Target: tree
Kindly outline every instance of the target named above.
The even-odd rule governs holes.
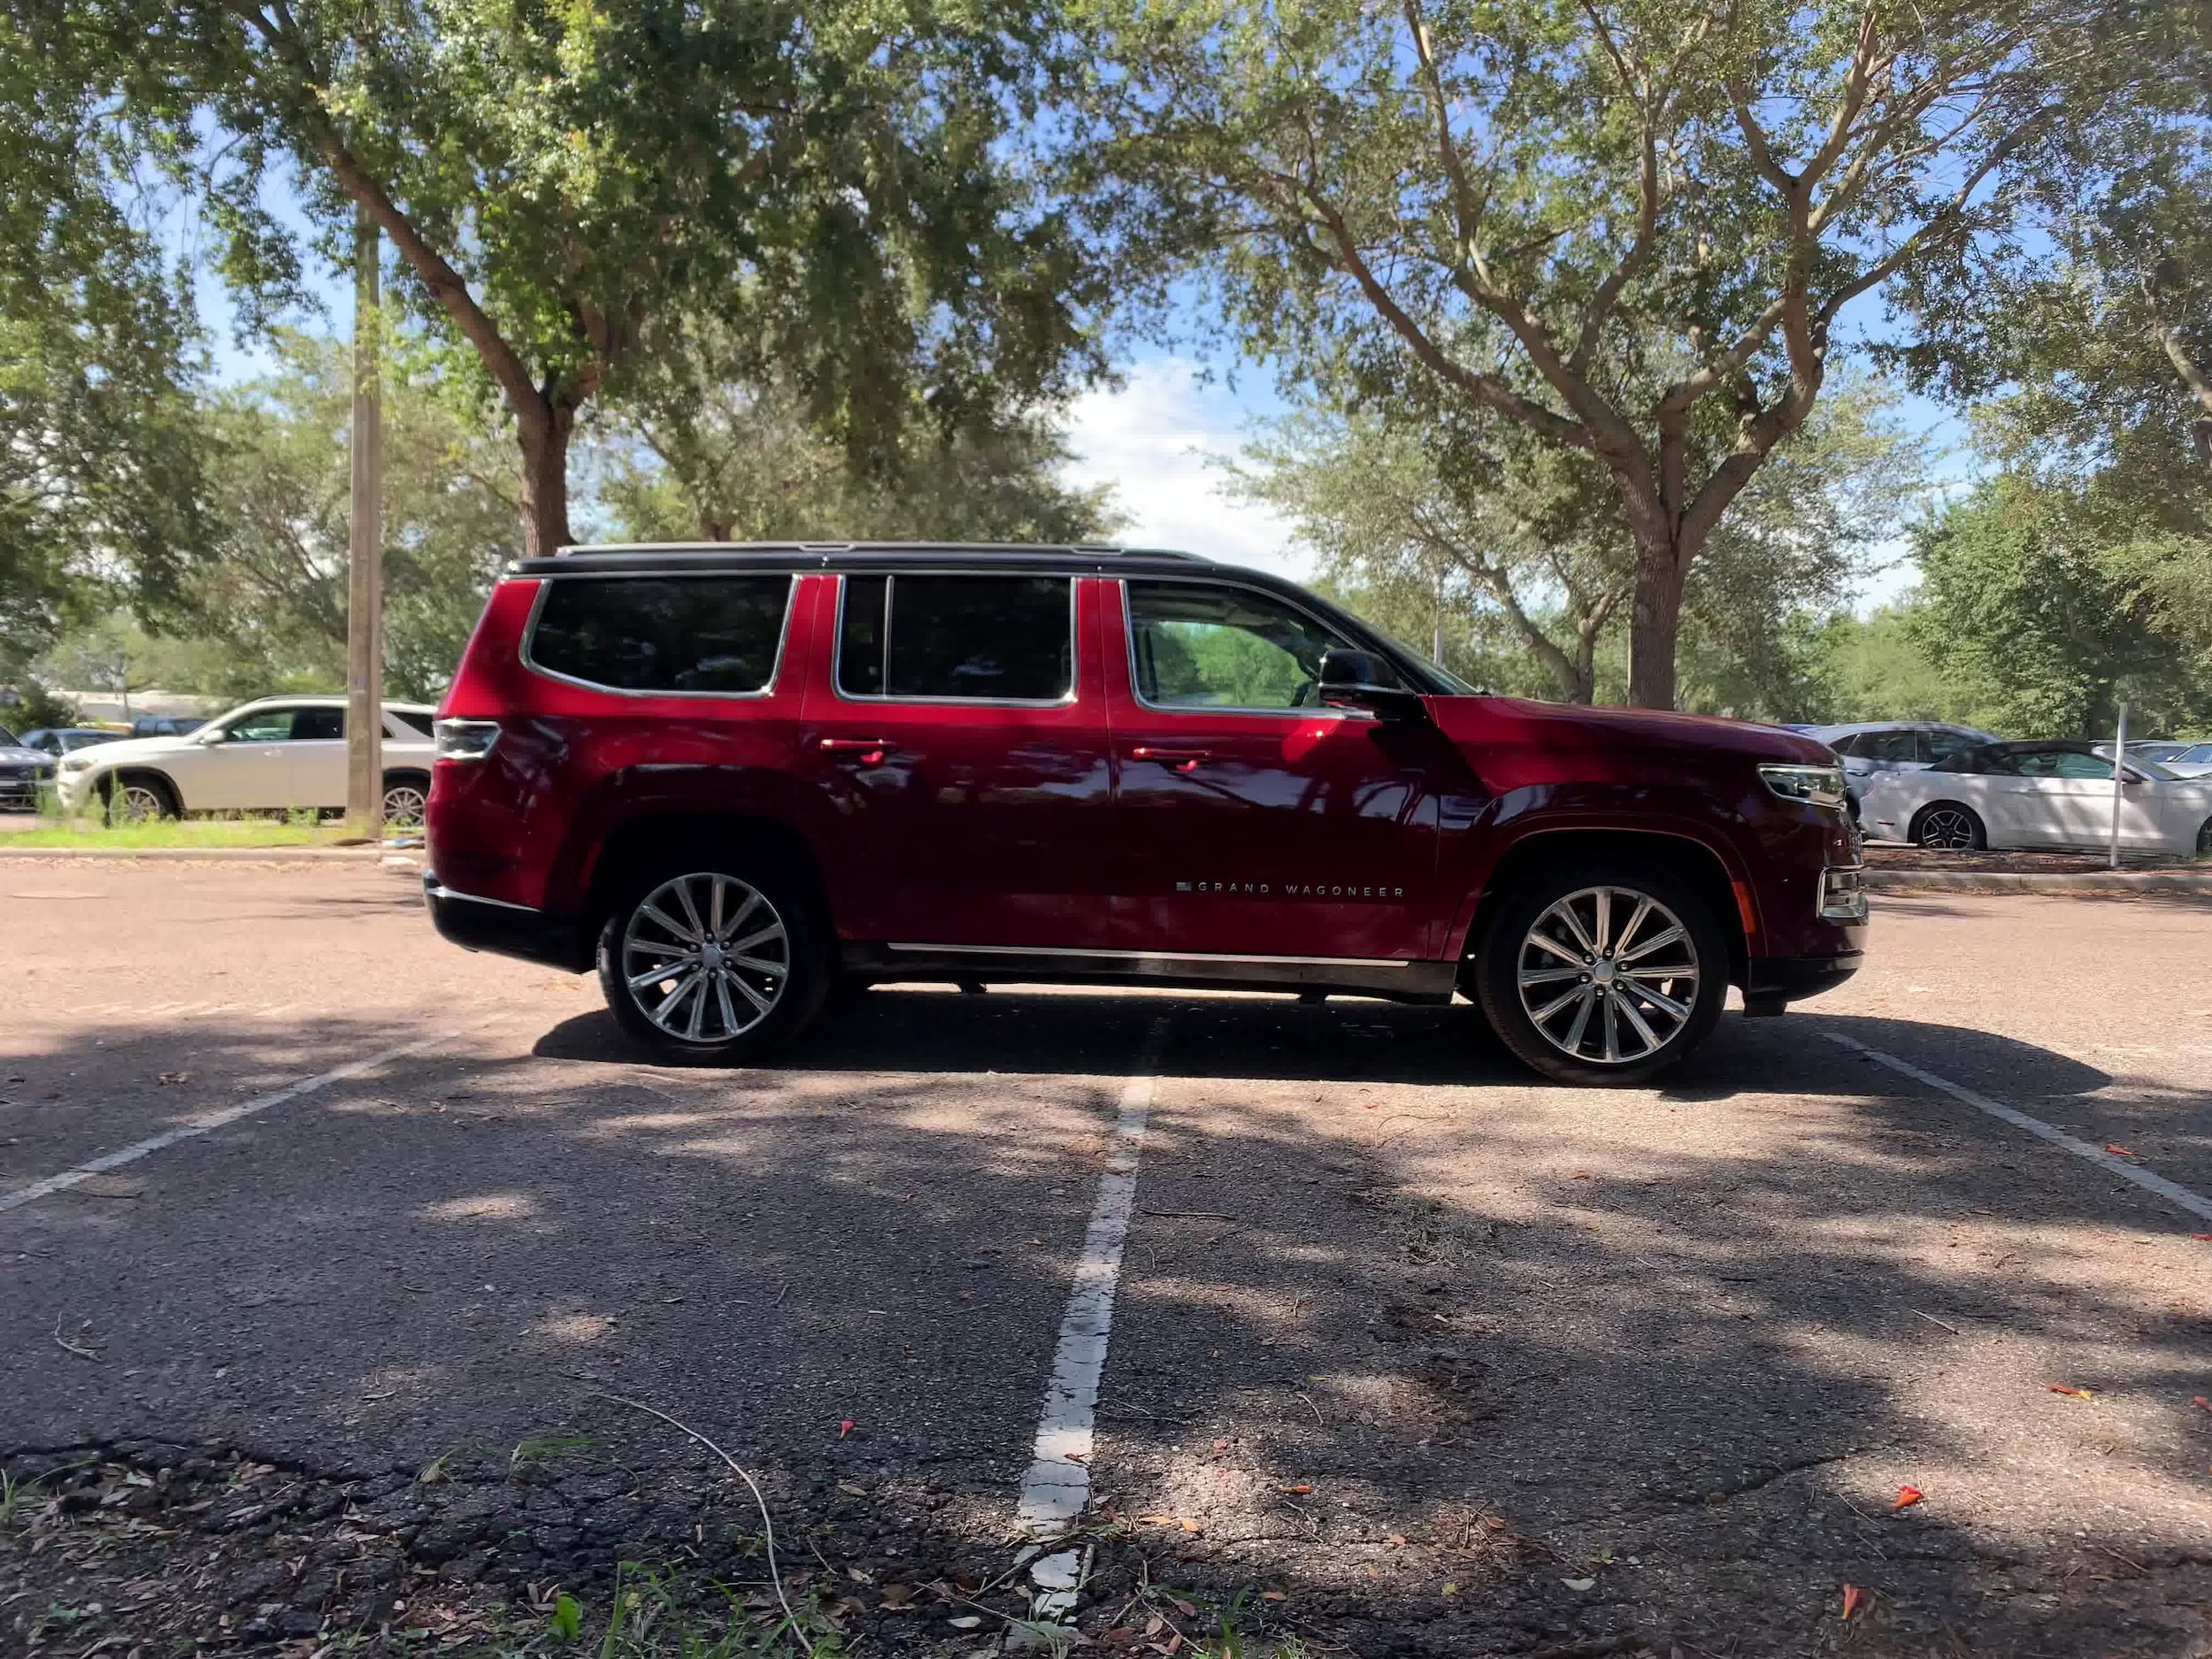
[[[2058,119],[2043,65],[2073,49],[2100,9],[2072,0],[2002,0],[1998,4],[1744,0],[1718,10],[1641,0],[1325,0],[1294,11],[1234,0],[1097,0],[1115,64],[1095,96],[1099,161],[1192,246],[1219,242],[1218,281],[1230,319],[1294,380],[1348,375],[1376,394],[1415,396],[1522,429],[1548,446],[1595,461],[1609,481],[1635,549],[1629,695],[1639,704],[1671,704],[1678,618],[1690,573],[1732,504],[1813,409],[1850,332],[1850,304],[2014,219]]]
[[[1102,539],[1118,522],[1106,489],[1075,489],[1056,476],[1071,455],[1045,411],[968,409],[949,419],[916,398],[877,454],[864,462],[819,433],[809,418],[804,397],[787,380],[729,353],[709,349],[642,377],[609,434],[603,497],[628,536],[637,540],[895,539],[1071,541]]]
[[[350,360],[344,342],[293,331],[277,333],[275,372],[211,399],[208,420],[217,445],[208,505],[215,530],[180,626],[224,647],[225,660],[204,688],[241,695],[340,686],[346,639]],[[400,344],[384,372],[385,507],[383,516],[387,695],[433,698],[449,679],[497,572],[522,547],[516,510],[521,489],[511,451],[478,431],[437,373],[434,360]]]
[[[2136,705],[2138,729],[2189,726],[2212,717],[2212,655],[2170,627],[2157,593],[2113,552],[2117,541],[2093,499],[2016,473],[2000,475],[1923,526],[1914,541],[1924,582],[1910,633],[1952,682],[1973,696],[1978,723],[2020,737],[2101,735],[2112,728],[2122,699]]]
[[[362,205],[398,252],[403,300],[465,352],[483,388],[504,401],[518,444],[525,547],[548,554],[570,539],[566,457],[579,413],[705,316],[728,323],[789,370],[817,418],[864,453],[915,386],[951,404],[1055,388],[1091,363],[1087,311],[1105,297],[1090,243],[1070,216],[1038,198],[1025,127],[1054,72],[1049,30],[1016,2],[884,12],[863,4],[705,8],[658,0],[607,8],[460,0],[429,7],[321,0],[55,0],[22,30],[30,62],[50,48],[204,201],[225,240],[225,271],[251,295],[294,294],[304,252],[257,202],[264,179],[296,168],[334,265],[338,228]]]
[[[1615,643],[1636,574],[1633,539],[1601,471],[1585,457],[1525,441],[1517,432],[1429,426],[1310,405],[1277,424],[1235,474],[1235,488],[1290,517],[1302,541],[1319,553],[1323,577],[1363,608],[1383,606],[1400,629],[1427,612],[1440,618],[1438,631],[1496,647],[1502,636],[1533,658],[1552,696],[1591,702],[1607,679],[1600,651]],[[1716,531],[1686,588],[1684,631],[1686,700],[1691,706],[1799,718],[1819,696],[1815,626],[1842,599],[1922,486],[1924,447],[1897,426],[1892,396],[1880,384],[1859,380],[1832,392],[1756,475]]]
[[[77,42],[58,42],[55,58],[36,57],[17,12],[0,19],[0,163],[10,186],[0,196],[0,678],[9,677],[69,626],[99,614],[127,593],[150,614],[171,602],[204,531],[197,512],[205,445],[192,404],[199,346],[188,283],[166,262],[157,236],[115,199],[127,180],[127,157],[116,153],[111,120],[73,75],[82,60]]]

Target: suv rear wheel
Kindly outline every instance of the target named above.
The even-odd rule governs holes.
[[[1709,1033],[1724,1006],[1729,962],[1725,941],[1709,906],[1692,888],[1661,869],[1624,863],[1548,869],[1526,880],[1500,910],[1482,943],[1475,977],[1480,1005],[1493,1027],[1516,1056],[1546,1076],[1568,1083],[1632,1085],[1645,1081],[1678,1064]]]
[[[716,858],[697,857],[662,864],[628,884],[601,929],[597,959],[603,990],[613,1015],[629,1034],[666,1056],[684,1061],[748,1062],[764,1056],[795,1034],[818,1011],[827,987],[828,940],[803,890],[778,870]]]

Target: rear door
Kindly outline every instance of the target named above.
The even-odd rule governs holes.
[[[845,937],[892,944],[1048,949],[1101,947],[1110,942],[1099,841],[1110,795],[1094,586],[1067,573],[902,569],[839,578],[831,672],[812,679],[803,713],[802,764],[828,801],[828,879]]]
[[[285,804],[312,809],[342,810],[346,806],[347,774],[346,710],[341,706],[303,706],[295,712],[292,737],[289,741],[292,800]]]
[[[1351,645],[1323,620],[1279,595],[1225,580],[1134,578],[1107,585],[1107,667],[1117,786],[1111,817],[1126,947],[1148,952],[1372,960],[1428,956],[1436,921],[1436,773],[1458,757],[1425,722],[1390,723],[1321,704],[1317,683],[1322,652]]]

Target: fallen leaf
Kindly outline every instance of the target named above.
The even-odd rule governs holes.
[[[2117,1143],[2108,1142],[2104,1144],[2103,1150],[2108,1154],[2127,1157],[2133,1157],[2139,1156],[2131,1149]]]
[[[849,1482],[839,1482],[838,1490],[857,1497],[864,1497],[867,1495],[865,1489],[856,1484]]]
[[[979,1616],[967,1615],[950,1618],[947,1622],[951,1628],[964,1631],[976,1629],[980,1626],[983,1621]]]
[[[2195,1408],[2208,1412],[2212,1412],[2212,1399],[2203,1395],[2193,1396],[2192,1403]]]
[[[2212,1242],[2212,1231],[2203,1233],[2194,1233],[2190,1235],[2192,1240],[2204,1242]]]
[[[1921,1503],[1924,1498],[1923,1492],[1916,1486],[1905,1485],[1899,1487],[1897,1498],[1892,1507],[1893,1512]]]
[[[1587,1593],[1594,1588],[1597,1581],[1594,1577],[1582,1578],[1563,1578],[1561,1582],[1568,1587],[1579,1593]]]
[[[1216,1451],[1225,1451],[1229,1448],[1230,1441],[1225,1439],[1217,1439],[1212,1443],[1212,1449]]]
[[[1859,1586],[1847,1582],[1842,1586],[1842,1607],[1841,1618],[1846,1621],[1853,1617],[1868,1598],[1868,1593]]]
[[[841,1420],[839,1425],[838,1438],[841,1440],[847,1437],[856,1427],[855,1420],[849,1418]]]
[[[1312,1493],[1313,1488],[1310,1483],[1302,1482],[1281,1486],[1278,1489],[1285,1494],[1302,1495]]]
[[[865,1585],[872,1584],[874,1580],[873,1574],[862,1568],[849,1565],[846,1570],[850,1578],[855,1582]]]
[[[887,1608],[897,1608],[906,1606],[911,1602],[915,1594],[914,1586],[909,1584],[894,1584],[884,1586],[881,1593],[881,1605]]]
[[[1178,1524],[1186,1532],[1195,1535],[1202,1532],[1202,1525],[1198,1520],[1189,1517],[1179,1517]]]
[[[1279,1590],[1268,1590],[1262,1592],[1262,1598],[1265,1600],[1279,1601],[1286,1599],[1286,1593]]]
[[[1161,1616],[1155,1614],[1149,1617],[1144,1627],[1143,1634],[1148,1637],[1156,1636],[1164,1626],[1164,1620]]]
[[[2092,1390],[2060,1383],[2047,1384],[2047,1391],[2059,1394],[2085,1400],[2093,1399],[2094,1395]]]
[[[1588,1171],[1577,1171],[1572,1174],[1571,1179],[1578,1181],[1586,1181],[1594,1179]]]
[[[1447,1581],[1441,1587],[1440,1594],[1446,1597],[1453,1597],[1458,1594],[1459,1586],[1455,1582]]]
[[[188,1084],[193,1080],[194,1073],[185,1071],[165,1071],[158,1074],[159,1084],[170,1086],[178,1086]]]
[[[1196,1617],[1199,1609],[1194,1604],[1182,1599],[1171,1596],[1170,1600],[1171,1604],[1187,1617]]]
[[[1141,1514],[1136,1518],[1141,1525],[1167,1525],[1174,1524],[1174,1517],[1164,1514]]]

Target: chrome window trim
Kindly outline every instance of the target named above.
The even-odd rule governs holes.
[[[663,572],[587,572],[536,578],[540,585],[524,629],[518,657],[526,671],[547,680],[612,695],[630,697],[760,701],[774,696],[785,662],[800,572],[710,571]],[[534,660],[532,651],[541,613],[556,582],[617,580],[635,581],[721,580],[764,580],[781,573],[787,583],[786,606],[777,638],[776,652],[766,683],[759,689],[741,692],[672,689],[635,689],[614,687],[543,667]]]
[[[1181,715],[1222,714],[1301,719],[1323,718],[1371,722],[1379,718],[1366,710],[1341,709],[1318,703],[1311,709],[1156,703],[1144,696],[1135,652],[1135,634],[1129,585],[1133,580],[1170,583],[1183,581],[1181,576],[1148,575],[1139,577],[1111,577],[1120,588],[1130,694],[1133,701],[1148,711]],[[1194,584],[1231,588],[1241,594],[1266,598],[1285,604],[1333,636],[1337,632],[1321,618],[1280,595],[1230,579],[1200,579]]]
[[[988,571],[921,568],[918,569],[832,572],[839,585],[833,627],[831,692],[835,702],[862,707],[892,705],[989,707],[1046,710],[1072,707],[1079,701],[1082,663],[1076,575],[1035,571]],[[882,577],[886,583],[883,634],[884,671],[887,679],[893,595],[897,576],[903,574],[1003,580],[1008,577],[1066,580],[1069,603],[1070,688],[1064,695],[1050,700],[848,693],[841,685],[841,657],[845,608],[849,582],[856,578]]]
[[[882,949],[897,952],[1026,957],[1041,956],[1165,964],[1179,963],[1279,964],[1409,969],[1422,964],[1417,959],[1341,957],[1255,954],[1171,952],[1033,946],[1010,946],[887,942]]]

